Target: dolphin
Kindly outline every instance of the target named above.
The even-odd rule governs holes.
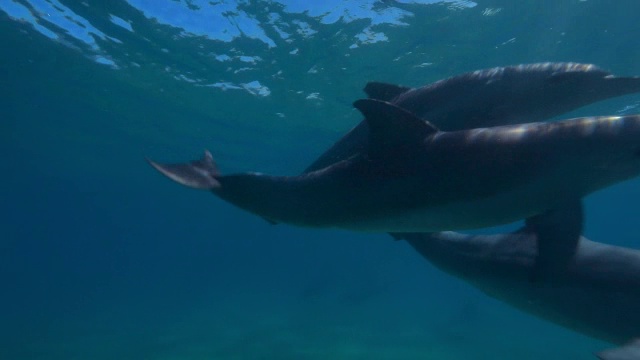
[[[163,164],[149,161],[152,166],[171,179],[189,187],[209,190],[222,199],[268,220],[308,227],[330,227],[360,231],[387,232],[424,232],[478,228],[503,224],[532,216],[573,201],[600,189],[637,176],[640,172],[640,116],[582,118],[550,123],[536,123],[446,132],[442,131],[405,110],[387,102],[369,99],[355,101],[354,106],[361,111],[370,128],[368,151],[320,170],[296,176],[273,176],[257,173],[221,175],[208,151],[201,160],[180,164]]]
[[[640,281],[640,251],[632,249],[595,242],[581,236],[576,251],[564,272],[535,282],[529,281],[538,261],[537,246],[540,237],[558,237],[555,242],[562,243],[566,231],[565,227],[574,228],[576,217],[570,207],[556,212],[543,214],[530,219],[523,228],[513,233],[486,235],[470,235],[453,232],[393,234],[395,238],[405,240],[426,259],[438,268],[471,284],[490,296],[531,314],[592,337],[625,346],[597,353],[601,360],[640,360]]]
[[[595,102],[640,91],[640,77],[618,77],[592,64],[570,63],[551,63],[547,62],[485,69],[454,76],[419,88],[412,88],[376,82],[369,82],[364,90],[371,99],[387,101],[412,113],[418,117],[428,121],[444,131],[455,131],[475,128],[542,121]],[[369,131],[367,121],[362,121],[339,140],[308,167],[305,172],[318,170],[362,152],[367,148]]]

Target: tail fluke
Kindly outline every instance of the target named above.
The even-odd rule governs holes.
[[[204,156],[199,160],[193,161],[188,163],[174,164],[161,164],[148,159],[149,164],[165,176],[178,183],[191,188],[211,190],[219,188],[220,184],[216,178],[220,175],[210,152],[205,150]]]

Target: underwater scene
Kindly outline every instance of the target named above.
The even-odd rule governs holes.
[[[640,232],[636,229],[640,188],[640,0],[322,0],[0,0],[0,130],[2,215],[0,219],[0,359],[146,359],[150,360],[205,359],[520,359],[640,360]]]

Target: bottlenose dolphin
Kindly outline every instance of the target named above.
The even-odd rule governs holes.
[[[221,176],[208,151],[203,159],[185,164],[164,165],[151,161],[151,165],[172,180],[190,187],[209,190],[219,197],[243,209],[272,221],[310,227],[331,227],[361,231],[392,232],[415,232],[478,228],[507,223],[532,216],[576,200],[594,191],[636,176],[640,173],[640,116],[583,118],[550,123],[536,123],[449,132],[443,132],[405,110],[383,101],[365,99],[354,102],[354,106],[362,112],[370,128],[368,151],[318,171],[287,177],[250,173]]]
[[[440,130],[449,131],[542,121],[598,101],[640,91],[640,77],[616,77],[592,64],[568,63],[537,63],[487,69],[467,73],[441,80],[419,88],[412,88],[375,82],[368,83],[364,90],[370,98],[390,102],[437,126]],[[311,164],[304,172],[315,171],[365,151],[368,145],[369,128],[367,121],[362,121]]]
[[[533,225],[529,221],[521,230],[508,234],[480,235],[469,235],[452,232],[393,234],[398,239],[404,239],[427,260],[440,269],[464,280],[489,295],[521,310],[592,337],[618,344],[629,344],[625,347],[601,352],[597,355],[604,360],[640,360],[640,341],[631,341],[640,337],[640,251],[591,241],[581,236],[575,253],[564,272],[535,282],[529,281],[539,258],[537,248],[540,235],[547,237],[558,237],[557,242],[562,244],[566,226],[572,228],[575,217],[571,210],[550,215],[539,215]],[[543,231],[538,234],[541,223]]]

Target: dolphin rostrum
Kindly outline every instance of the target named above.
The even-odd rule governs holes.
[[[479,70],[444,79],[419,88],[411,88],[375,82],[368,83],[364,90],[370,98],[387,101],[412,113],[418,117],[428,121],[444,131],[449,131],[542,121],[595,102],[640,91],[640,77],[616,77],[592,64],[568,63],[536,63]],[[304,172],[318,170],[366,150],[369,131],[367,121],[362,121],[311,164]]]
[[[443,132],[405,110],[383,101],[365,99],[353,103],[363,114],[370,128],[370,138],[366,152],[317,171],[290,177],[272,176],[256,173],[220,175],[209,153],[201,160],[184,164],[164,165],[150,161],[155,168],[173,180],[190,187],[210,190],[219,197],[243,209],[272,221],[311,227],[331,227],[362,231],[393,232],[421,232],[478,228],[507,223],[532,216],[576,200],[592,192],[636,176],[640,173],[640,116],[583,118],[549,123],[536,123],[449,132]]]
[[[393,234],[396,238],[405,240],[426,259],[438,268],[475,286],[488,295],[524,311],[586,335],[617,344],[626,346],[596,354],[602,360],[640,360],[640,340],[631,341],[640,338],[640,251],[632,249],[598,243],[581,237],[575,253],[564,272],[534,282],[530,281],[539,260],[537,246],[539,233],[528,224],[520,230],[509,234],[479,235],[469,235],[452,232]],[[548,230],[541,236],[558,236],[557,242],[562,244],[566,226],[575,228],[575,217],[570,208],[550,215],[540,215],[536,222],[548,225]]]

